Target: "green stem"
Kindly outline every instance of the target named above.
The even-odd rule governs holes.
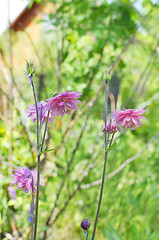
[[[35,220],[34,231],[33,240],[36,240],[37,230],[38,215],[38,211],[39,195],[39,190],[40,174],[40,162],[39,145],[39,118],[38,107],[36,94],[33,81],[33,77],[32,75],[28,78],[30,78],[30,80],[33,91],[34,98],[36,110],[37,120],[36,130],[37,132],[37,182],[36,199],[36,203]]]
[[[99,213],[102,199],[104,185],[105,173],[106,169],[107,155],[107,133],[106,129],[107,119],[107,103],[108,87],[108,83],[109,82],[105,81],[105,85],[106,83],[105,88],[105,120],[104,118],[105,122],[105,156],[103,170],[102,180],[100,193],[98,205],[97,210],[94,226],[92,237],[92,240],[94,240],[96,229]]]
[[[30,75],[30,80],[33,91],[34,98],[36,110],[37,120],[36,124],[37,122],[36,126],[37,130],[37,154],[39,151],[39,116],[38,107],[36,94],[34,85],[33,81],[33,77],[31,76]]]
[[[110,141],[110,142],[108,147],[109,149],[112,144],[116,130],[116,127],[115,127]]]
[[[50,110],[48,112],[47,119],[45,125],[44,134],[43,135],[41,147],[40,152],[42,152],[45,140],[46,132],[48,123]]]
[[[107,139],[107,143],[108,145],[109,138],[111,127],[112,119],[110,117],[109,126],[109,127]],[[105,132],[107,130],[106,128]]]

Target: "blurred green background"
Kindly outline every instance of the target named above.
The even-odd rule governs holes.
[[[0,146],[0,219],[1,239],[30,239],[31,224],[29,218],[31,203],[31,193],[24,194],[22,190],[16,190],[17,196],[15,201],[8,190],[12,179],[11,172],[19,166],[36,169],[36,123],[32,123],[25,112],[28,105],[34,105],[32,90],[24,73],[25,69],[25,59],[32,59],[36,67],[36,75],[34,79],[38,100],[44,100],[52,96],[55,92],[76,91],[83,93],[79,110],[70,116],[56,117],[53,123],[49,124],[47,135],[47,149],[54,148],[55,150],[42,155],[41,160],[41,172],[44,177],[45,187],[40,187],[40,200],[38,234],[38,239],[81,240],[87,238],[80,226],[81,221],[88,217],[91,222],[89,233],[91,237],[98,202],[100,185],[96,181],[101,179],[104,156],[104,136],[100,133],[104,115],[104,88],[99,92],[105,67],[112,66],[112,79],[109,85],[109,111],[122,108],[137,108],[145,106],[146,111],[142,126],[134,131],[128,130],[121,135],[116,134],[116,143],[109,153],[107,165],[107,174],[110,178],[105,181],[104,194],[97,228],[96,239],[101,240],[155,240],[159,239],[158,223],[159,219],[159,143],[158,139],[159,133],[159,66],[159,6],[158,1],[146,0],[122,0],[118,1],[92,0],[48,0],[44,1],[31,2],[30,9],[36,4],[40,5],[39,15],[31,21],[30,25],[22,31],[7,30],[0,38]],[[116,174],[109,175],[124,163],[126,166]],[[44,232],[48,234],[44,239]],[[128,158],[131,162],[125,162]]]

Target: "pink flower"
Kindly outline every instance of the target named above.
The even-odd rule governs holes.
[[[39,121],[41,118],[42,122],[42,125],[46,122],[48,113],[48,109],[47,111],[46,106],[45,100],[44,102],[43,100],[37,104],[38,106],[38,111]],[[27,105],[28,109],[25,111],[30,114],[26,117],[31,117],[33,123],[34,122],[37,120],[36,109],[36,108],[35,104],[33,105]],[[48,122],[49,122],[53,121],[52,112],[50,112]],[[42,111],[41,109],[42,107]]]
[[[71,113],[71,110],[77,111],[77,107],[76,104],[81,102],[76,98],[80,98],[81,93],[77,92],[71,92],[67,91],[57,95],[59,96],[52,97],[46,100],[48,103],[46,105],[49,111],[50,110],[51,110],[53,114],[53,116],[58,116],[62,115],[62,116],[66,113],[68,115],[72,114]]]
[[[26,193],[30,191],[32,191],[32,177],[33,175],[33,180],[34,184],[33,188],[34,192],[36,191],[37,187],[37,171],[35,170],[25,169],[21,167],[17,167],[19,168],[16,170],[12,170],[16,173],[12,175],[14,179],[11,183],[15,185],[17,184],[17,188],[18,190],[22,188],[23,188],[23,192]],[[42,177],[40,174],[40,186],[44,186],[44,185],[41,181],[41,177]]]
[[[116,126],[116,124],[113,120],[111,123],[111,127],[110,125],[110,121],[107,121],[106,128],[107,134],[110,130],[110,133],[113,133],[114,132],[114,128],[116,133],[118,131],[120,130],[118,125]],[[105,129],[105,122],[102,126],[102,129],[101,129],[104,133]],[[116,127],[116,130],[115,128]]]
[[[133,129],[131,130],[135,130],[137,128],[137,124],[140,128],[141,127],[141,123],[140,119],[146,119],[140,114],[144,114],[145,110],[142,109],[144,108],[139,108],[141,109],[128,109],[120,110],[116,110],[113,112],[113,116],[112,117],[118,126],[120,124],[122,126],[122,130],[125,130],[126,128],[127,127]]]

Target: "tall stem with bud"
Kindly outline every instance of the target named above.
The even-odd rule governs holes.
[[[37,125],[36,123],[37,140],[37,184],[36,197],[36,201],[35,218],[34,229],[33,240],[36,240],[37,230],[38,214],[39,196],[39,192],[40,174],[40,150],[39,152],[40,144],[40,134],[39,129],[40,131],[39,124],[39,116],[37,100],[35,89],[33,81],[33,76],[35,72],[35,68],[32,62],[32,61],[28,62],[27,61],[27,65],[26,72],[29,78],[30,84],[32,88],[34,97],[35,105],[36,109]]]
[[[106,70],[104,74],[105,84],[105,114],[104,118],[105,126],[105,153],[104,162],[103,171],[101,187],[99,199],[98,204],[97,211],[95,219],[94,227],[92,236],[92,240],[94,240],[97,224],[100,208],[102,199],[104,184],[105,174],[106,170],[107,156],[107,143],[108,145],[107,136],[106,126],[107,124],[107,111],[108,107],[107,106],[108,90],[108,82],[110,81],[111,77],[109,70]]]

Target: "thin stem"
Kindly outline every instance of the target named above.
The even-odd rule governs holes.
[[[33,236],[34,224],[34,215],[35,217],[34,212],[34,182],[33,175],[31,174],[29,174],[28,179],[31,175],[32,179],[32,220],[31,233],[31,240],[33,240]]]
[[[35,218],[34,233],[33,240],[36,240],[37,229],[38,215],[38,211],[39,195],[39,188],[40,172],[40,161],[39,144],[39,118],[38,107],[36,94],[33,81],[33,76],[29,76],[30,80],[33,91],[34,98],[36,110],[37,120],[36,131],[37,129],[37,182],[36,199],[36,205]]]
[[[37,229],[38,215],[38,210],[39,196],[39,187],[40,173],[40,156],[38,152],[37,170],[37,184],[36,199],[36,204],[35,217],[35,221],[34,232],[34,236],[33,240],[36,240]]]
[[[104,185],[105,173],[106,169],[107,155],[107,133],[105,130],[105,155],[104,164],[103,171],[102,180],[100,194],[98,205],[95,221],[94,226],[92,237],[92,240],[94,240],[96,229],[98,219],[101,203],[103,192]],[[105,128],[106,130],[107,116],[107,101],[108,87],[108,83],[109,82],[105,81],[105,120],[104,118],[105,122]]]
[[[32,216],[32,220],[31,233],[31,240],[33,239],[33,235],[34,225],[34,219],[35,221],[34,217],[35,219],[34,210],[34,199],[33,190],[32,193],[32,212],[33,212]]]
[[[108,147],[109,149],[112,144],[116,130],[116,127],[115,127],[110,141],[110,142]]]
[[[45,125],[44,132],[43,136],[42,141],[40,152],[42,152],[45,140],[46,132],[48,123],[50,110],[48,112],[47,119]]]
[[[88,239],[88,228],[87,231],[86,240]]]
[[[37,154],[39,151],[39,118],[38,107],[36,94],[34,85],[33,81],[33,77],[31,76],[29,77],[33,91],[34,98],[36,110],[37,123],[36,121],[37,125],[36,123],[37,133]]]
[[[41,133],[42,121],[42,105],[41,103],[40,110],[40,126],[39,133],[39,137],[41,137]]]
[[[110,118],[109,125],[109,127],[107,139],[107,144],[108,144],[110,132],[111,128],[112,118]],[[105,131],[107,130],[106,128]]]

